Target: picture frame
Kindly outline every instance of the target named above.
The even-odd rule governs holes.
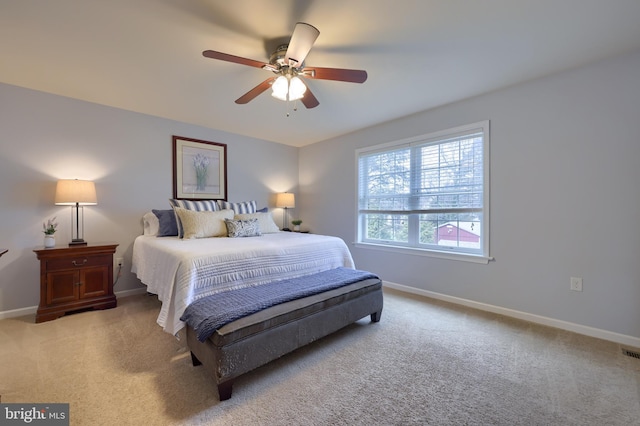
[[[173,198],[178,199],[188,199],[192,200],[207,199],[214,199],[227,200],[227,175],[226,166],[227,158],[226,151],[227,145],[225,144],[178,136],[173,135],[172,139],[173,143]]]

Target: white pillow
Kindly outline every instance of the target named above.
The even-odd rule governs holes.
[[[216,200],[189,200],[173,199],[169,199],[169,203],[171,207],[178,207],[196,211],[216,211],[223,210],[219,206]],[[183,231],[181,221],[176,212],[176,223],[179,237],[183,239]]]
[[[143,217],[143,235],[154,236],[158,234],[159,230],[159,220],[156,215],[152,212],[147,212]]]
[[[262,234],[279,232],[280,231],[278,227],[275,223],[272,216],[271,211],[266,213],[235,214],[234,219],[237,220],[245,220],[254,219],[254,218],[258,220],[259,227]]]
[[[224,220],[233,218],[233,210],[207,211],[197,211],[189,210],[179,207],[173,207],[179,217],[182,224],[184,234],[183,239],[202,238],[227,236],[227,229]]]

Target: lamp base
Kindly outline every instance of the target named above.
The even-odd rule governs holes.
[[[87,242],[82,239],[73,239],[69,244],[69,246],[76,246],[83,245],[87,245]]]

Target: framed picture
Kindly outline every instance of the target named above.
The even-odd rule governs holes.
[[[226,200],[227,196],[226,167],[226,144],[205,141],[177,136],[173,136],[173,197],[177,199],[219,199]]]

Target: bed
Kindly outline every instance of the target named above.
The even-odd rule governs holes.
[[[148,213],[143,220],[145,233],[134,241],[132,271],[162,303],[157,322],[168,333],[176,335],[183,329],[194,366],[203,365],[216,382],[221,402],[231,397],[233,382],[237,377],[367,316],[375,323],[379,321],[383,306],[382,282],[376,275],[356,269],[350,252],[343,240],[332,236],[280,231],[274,222],[270,212],[257,212],[255,202],[237,203],[170,200],[173,209]]]
[[[140,235],[134,242],[132,260],[132,270],[147,288],[148,292],[157,295],[162,305],[157,321],[164,331],[175,335],[186,325],[180,319],[187,306],[203,297],[224,291],[255,286],[279,280],[294,278],[342,267],[355,268],[350,251],[342,239],[330,236],[280,231],[247,238],[210,238],[184,239],[177,237],[159,237],[152,235]]]

